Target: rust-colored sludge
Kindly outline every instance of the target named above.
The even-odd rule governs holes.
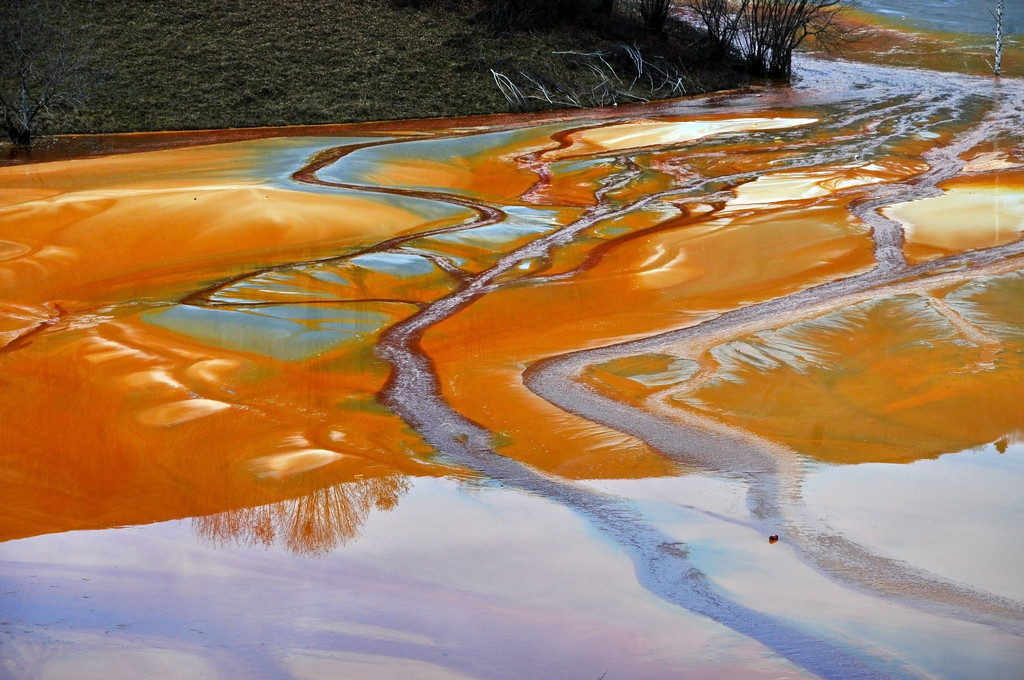
[[[158,137],[170,147],[110,155],[0,167],[0,528],[19,633],[9,636],[28,664],[48,671],[188,658],[185,675],[222,662],[220,677],[245,677],[278,665],[283,678],[415,668],[439,677],[489,677],[462,671],[506,664],[517,677],[548,677],[555,656],[623,664],[608,677],[740,676],[803,673],[817,677],[968,676],[980,661],[992,678],[1019,666],[1024,614],[1013,570],[1021,549],[1012,544],[1023,398],[1024,147],[1020,85],[846,65],[839,81],[812,64],[799,86],[581,115],[266,131],[264,137]],[[936,495],[966,550],[935,549]],[[159,547],[151,558],[93,556],[118,542]],[[65,620],[51,629],[36,573],[48,581]],[[167,609],[153,633],[128,630],[138,611]],[[70,532],[172,521],[190,519],[130,531]],[[953,637],[970,655],[934,654]],[[111,614],[95,615],[92,595],[104,592]],[[220,550],[210,545],[277,546],[280,550]],[[127,578],[107,578],[106,563],[132,571]],[[84,546],[71,562],[49,552]],[[195,644],[199,623],[217,636]]]
[[[299,552],[320,553],[354,536],[367,511],[396,504],[411,474],[473,474],[436,461],[432,447],[378,399],[391,370],[373,349],[384,330],[446,299],[519,251],[524,254],[472,298],[439,317],[419,341],[450,407],[490,431],[497,452],[566,478],[629,478],[675,474],[680,464],[643,440],[554,405],[526,388],[522,374],[539,360],[684,329],[728,312],[869,272],[876,266],[872,226],[853,210],[881,188],[909,184],[930,166],[903,154],[956,131],[935,123],[935,133],[866,147],[855,161],[829,140],[861,132],[860,120],[825,128],[805,111],[561,123],[519,128],[424,129],[413,135],[349,129],[345,136],[266,139],[10,167],[0,170],[0,338],[4,538],[197,516],[200,535],[257,542],[283,540]],[[702,416],[809,456],[836,462],[907,461],[1013,437],[1022,424],[1018,273],[1007,267],[981,279],[968,274],[934,287],[895,278],[853,299],[799,309],[731,330],[596,361],[578,376],[579,384],[628,408]],[[903,202],[897,193],[876,213],[905,225],[904,257],[912,264],[1016,242],[1024,225],[1024,177],[1013,154],[980,146],[962,153],[973,160],[936,195]],[[596,215],[575,237],[535,252],[525,246]],[[954,216],[984,212],[968,224]],[[814,152],[818,162],[791,162]]]

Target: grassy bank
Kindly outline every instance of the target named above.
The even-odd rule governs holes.
[[[575,105],[606,104],[695,93],[736,85],[742,75],[704,59],[699,35],[682,24],[671,24],[661,37],[646,31],[628,0],[619,0],[612,15],[590,10],[598,4],[580,0],[568,16],[544,16],[511,32],[487,15],[480,0],[431,0],[404,3],[399,0],[160,0],[95,0],[73,4],[76,22],[89,36],[93,73],[88,100],[71,116],[40,121],[39,132],[46,134],[199,129],[314,124],[462,115]]]

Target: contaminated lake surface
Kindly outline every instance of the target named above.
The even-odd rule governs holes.
[[[1021,79],[802,58],[797,84],[627,107],[523,116],[376,124],[186,137],[163,148],[0,166],[0,678],[1011,678],[1024,669],[1024,495],[1024,83]]]

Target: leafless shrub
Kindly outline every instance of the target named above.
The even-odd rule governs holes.
[[[588,52],[574,51],[552,52],[552,58],[569,61],[580,75],[570,80],[557,80],[548,75],[518,71],[510,75],[491,70],[495,83],[514,111],[556,107],[578,108],[610,105],[683,96],[698,89],[684,70],[662,58],[647,57],[636,46],[624,46],[614,50]]]

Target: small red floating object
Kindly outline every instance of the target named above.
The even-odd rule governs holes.
[[[778,541],[780,537],[776,534],[772,534],[774,535],[769,536],[769,541],[770,543],[774,543]]]

